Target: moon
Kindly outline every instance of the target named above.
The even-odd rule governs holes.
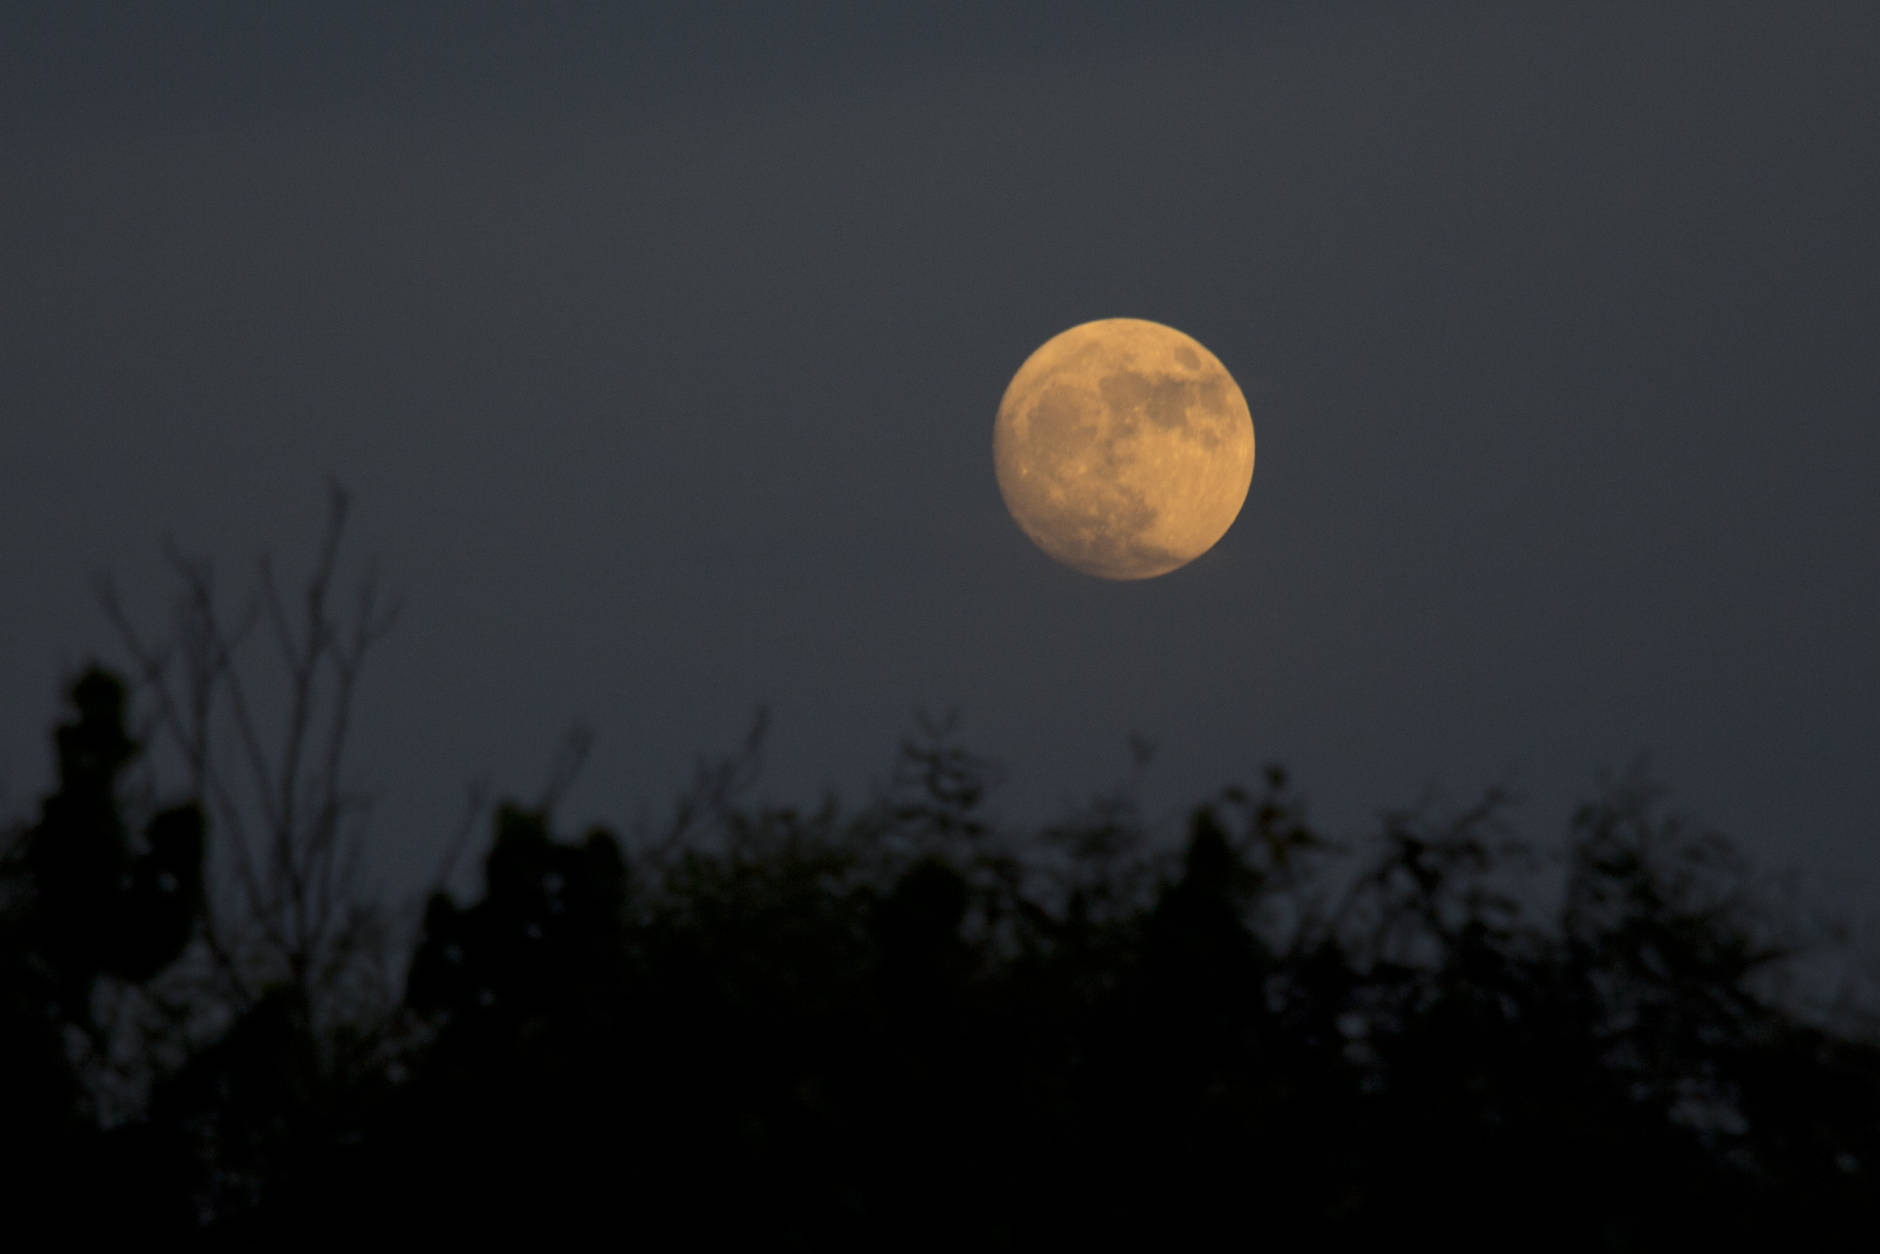
[[[1207,348],[1176,329],[1143,319],[1111,318],[1081,324],[1056,335],[1029,356],[1008,385],[996,415],[993,444],[996,475],[1005,504],[1022,531],[1049,556],[1082,572],[1113,580],[1147,579],[1180,568],[1214,547],[1238,516],[1250,488],[1255,452],[1254,428],[1245,398],[1229,372]]]

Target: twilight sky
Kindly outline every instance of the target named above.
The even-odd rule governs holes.
[[[311,558],[330,473],[354,491],[353,555],[374,558],[406,612],[367,672],[354,767],[383,797],[373,837],[388,876],[427,865],[474,775],[531,796],[570,722],[590,724],[598,744],[563,812],[567,826],[663,808],[701,754],[733,746],[761,702],[773,715],[763,792],[779,800],[862,799],[919,711],[959,708],[964,741],[1006,765],[1005,815],[1050,815],[1125,776],[1132,732],[1159,746],[1145,795],[1171,812],[1281,760],[1327,825],[1358,833],[1383,809],[1506,783],[1527,794],[1527,830],[1549,836],[1599,776],[1647,752],[1673,803],[1845,909],[1880,894],[1880,11],[1871,4],[1237,4],[1177,21],[1114,4],[702,5],[367,3],[314,4],[0,6],[0,799],[15,814],[45,786],[60,678],[92,652],[121,662],[91,588],[108,571],[154,631],[168,612],[160,537],[214,558],[231,589],[265,549],[293,573]],[[1241,520],[1209,555],[1166,578],[1117,585],[1052,565],[1006,517],[991,470],[991,422],[1006,381],[1035,346],[1072,324],[1113,315],[1159,320],[1199,338],[1235,373],[1255,414],[1259,461]]]

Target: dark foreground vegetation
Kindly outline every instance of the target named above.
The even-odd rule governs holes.
[[[559,840],[542,813],[501,806],[476,900],[432,899],[399,995],[376,1007],[336,996],[358,972],[281,970],[237,995],[206,975],[203,855],[214,839],[194,804],[128,826],[113,781],[131,754],[118,682],[94,672],[74,686],[75,716],[58,730],[62,783],[9,846],[1,939],[9,1226],[292,1234],[318,1230],[546,1234],[603,1221],[622,1234],[730,1235],[801,1246],[925,1239],[1005,1245],[1219,1233],[1341,1240],[1439,1232],[1447,1242],[1605,1249],[1762,1238],[1826,1249],[1880,1221],[1880,1049],[1852,1034],[1804,1021],[1757,992],[1758,973],[1785,955],[1741,899],[1718,847],[1683,841],[1643,803],[1615,796],[1579,814],[1563,894],[1550,912],[1524,908],[1495,881],[1508,862],[1487,807],[1440,826],[1393,822],[1332,894],[1314,873],[1329,857],[1276,772],[1258,797],[1229,794],[1195,811],[1178,861],[1147,858],[1126,806],[1009,840],[974,821],[975,766],[941,743],[910,746],[908,789],[860,814],[701,807],[666,848],[631,851],[605,831]]]
[[[748,802],[739,758],[706,772],[657,834],[557,833],[547,807],[497,806],[476,896],[433,895],[411,944],[369,900],[348,896],[331,774],[303,796],[290,781],[236,833],[228,782],[196,758],[195,794],[167,808],[133,786],[127,686],[95,670],[73,684],[54,791],[5,838],[0,917],[0,1233],[155,1237],[207,1228],[235,1238],[551,1238],[697,1245],[728,1237],[780,1248],[1074,1248],[1073,1242],[1394,1248],[1433,1240],[1448,1249],[1868,1248],[1880,1225],[1880,1048],[1856,1020],[1804,1013],[1779,994],[1792,937],[1719,842],[1686,834],[1642,793],[1616,785],[1574,817],[1564,855],[1542,860],[1507,839],[1502,806],[1390,818],[1370,841],[1341,849],[1315,831],[1281,773],[1198,806],[1173,842],[1155,842],[1123,797],[1039,831],[1004,831],[982,816],[988,770],[939,733],[915,738],[886,794],[858,808],[796,812]]]

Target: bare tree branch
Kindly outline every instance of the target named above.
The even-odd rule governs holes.
[[[100,580],[98,594],[108,619],[135,664],[139,686],[153,713],[152,727],[179,753],[192,791],[204,801],[219,833],[211,848],[227,851],[225,872],[204,903],[201,934],[219,984],[240,1006],[253,1005],[264,985],[284,979],[319,1014],[319,1005],[373,937],[375,925],[359,911],[358,885],[370,799],[347,784],[345,751],[354,730],[354,705],[367,656],[395,625],[400,607],[385,602],[370,567],[343,612],[337,590],[350,501],[340,485],[330,484],[326,522],[294,611],[269,558],[259,560],[254,584],[232,614],[219,603],[213,565],[164,542],[163,554],[180,587],[174,635],[159,646],[134,626],[110,580]],[[279,669],[272,672],[247,649],[262,626]]]

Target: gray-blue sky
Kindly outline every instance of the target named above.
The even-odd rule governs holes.
[[[1849,904],[1880,890],[1880,578],[1880,367],[1880,25],[1867,4],[1240,6],[1174,23],[1115,6],[689,6],[666,18],[615,5],[270,6],[11,6],[0,17],[0,582],[1,777],[16,807],[42,784],[60,673],[110,643],[89,579],[110,570],[153,622],[164,613],[158,535],[217,557],[230,580],[264,547],[290,565],[313,546],[329,472],[356,492],[355,538],[408,603],[368,682],[359,771],[385,794],[377,836],[386,865],[411,867],[435,847],[470,776],[531,792],[571,719],[600,737],[568,816],[618,821],[679,787],[695,754],[732,744],[760,701],[775,715],[766,786],[776,796],[859,795],[920,709],[960,708],[965,739],[1009,767],[1008,810],[1045,810],[1120,779],[1131,732],[1160,745],[1148,796],[1173,807],[1283,760],[1322,816],[1350,827],[1425,790],[1517,783],[1541,833],[1608,767],[1649,751],[1675,802]],[[1150,317],[1200,338],[1236,373],[1254,410],[1260,457],[1243,517],[1213,553],[1172,577],[1108,584],[1050,565],[1004,516],[990,468],[990,425],[1003,385],[1033,347],[1077,321]]]

